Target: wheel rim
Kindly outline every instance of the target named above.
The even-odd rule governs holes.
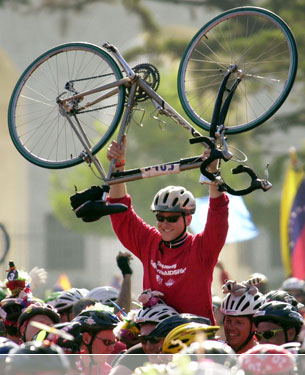
[[[121,78],[122,74],[112,59],[96,46],[84,44],[67,44],[53,49],[35,60],[23,74],[17,84],[11,99],[9,111],[9,120],[11,137],[19,152],[30,161],[40,166],[50,168],[65,168],[78,164],[83,161],[81,154],[84,148],[72,130],[68,121],[60,112],[56,99],[60,94],[62,99],[68,95],[73,95],[73,91],[82,92]],[[95,154],[107,141],[113,133],[119,120],[123,109],[124,91],[121,87],[119,93],[104,101],[84,110],[77,117],[89,140],[91,152]],[[102,94],[98,93],[88,96],[88,100],[92,101]],[[65,88],[66,82],[72,82],[73,87]],[[83,101],[79,101],[79,108],[83,106]]]
[[[251,129],[267,120],[277,111],[288,95],[294,81],[297,67],[297,53],[294,39],[287,25],[278,17],[271,12],[261,9],[248,7],[229,11],[211,21],[196,34],[187,49],[180,65],[178,77],[178,90],[183,107],[192,120],[202,128],[209,130],[212,113],[219,87],[226,71],[230,64],[236,64],[243,75],[242,81],[233,97],[225,123],[228,133],[238,133]],[[227,88],[236,79],[236,75],[231,76]],[[225,38],[230,39],[225,44]],[[239,32],[239,38],[235,37]]]

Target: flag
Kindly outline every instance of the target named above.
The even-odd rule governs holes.
[[[252,239],[258,235],[258,231],[251,218],[250,213],[247,208],[242,197],[240,196],[234,196],[227,194],[229,197],[229,228],[226,240],[226,243],[231,243],[243,241]],[[202,232],[206,222],[208,209],[209,205],[209,198],[207,195],[206,197],[196,198],[196,212],[194,213],[190,228],[194,234]]]
[[[291,148],[290,153],[290,163],[286,174],[282,191],[280,223],[281,239],[281,246],[282,260],[286,275],[286,277],[294,276],[300,279],[305,279],[305,175],[297,160],[295,150]]]
[[[59,277],[56,283],[56,286],[65,291],[71,289],[71,285],[68,275],[64,273],[62,273]]]

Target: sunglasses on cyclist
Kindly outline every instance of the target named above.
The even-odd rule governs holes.
[[[164,222],[165,220],[169,223],[176,223],[182,215],[165,216],[164,216],[160,214],[156,214],[156,218],[158,222]]]
[[[95,339],[97,339],[103,342],[104,345],[108,347],[109,346],[114,345],[116,344],[116,340],[114,341],[112,341],[108,339],[104,339],[99,337],[95,337]]]
[[[156,344],[160,342],[161,338],[149,336],[148,335],[146,336],[140,336],[140,340],[142,344],[147,344],[149,342],[152,344]]]
[[[261,341],[263,338],[268,340],[275,336],[278,332],[283,331],[283,328],[278,329],[270,330],[263,332],[255,332],[255,336],[257,337],[258,341]]]

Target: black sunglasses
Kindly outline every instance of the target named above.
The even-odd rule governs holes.
[[[255,336],[257,337],[258,341],[261,341],[263,338],[267,340],[270,339],[275,336],[278,332],[283,331],[283,328],[281,328],[279,329],[270,330],[263,332],[255,332]]]
[[[149,341],[151,344],[155,344],[159,343],[162,338],[154,337],[148,335],[146,336],[140,336],[140,340],[142,344],[147,344]]]
[[[116,343],[116,341],[113,341],[108,339],[104,339],[99,337],[95,337],[95,339],[97,339],[103,342],[104,345],[107,346],[115,345]]]
[[[160,222],[164,222],[165,220],[169,223],[176,223],[182,215],[178,215],[168,216],[166,217],[162,215],[157,213],[156,216],[157,221]]]

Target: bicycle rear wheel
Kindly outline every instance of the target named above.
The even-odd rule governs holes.
[[[17,83],[11,96],[8,113],[8,121],[10,134],[14,144],[19,152],[29,161],[39,166],[52,169],[67,168],[78,164],[83,161],[81,154],[84,149],[66,117],[61,114],[60,109],[56,101],[57,97],[64,98],[122,79],[122,74],[116,62],[107,52],[95,45],[79,42],[74,42],[57,46],[38,57],[23,73]],[[83,100],[79,100],[76,106],[82,107],[84,101],[93,101],[101,96],[113,92],[106,99],[80,111],[74,113],[91,146],[90,151],[94,154],[100,150],[110,138],[119,123],[124,108],[125,88],[121,85],[114,93],[112,89],[90,95]]]
[[[272,12],[262,8],[252,7],[242,7],[229,10],[217,16],[200,29],[189,44],[181,61],[178,74],[178,86],[179,98],[186,113],[198,126],[206,130],[210,130],[210,123],[219,88],[225,73],[231,64],[236,64],[242,79],[234,95],[227,114],[225,125],[227,134],[236,134],[252,129],[269,119],[280,107],[287,97],[292,87],[297,69],[297,47],[292,33],[286,23],[278,16]],[[230,88],[236,77],[236,73],[230,75],[227,87]]]

